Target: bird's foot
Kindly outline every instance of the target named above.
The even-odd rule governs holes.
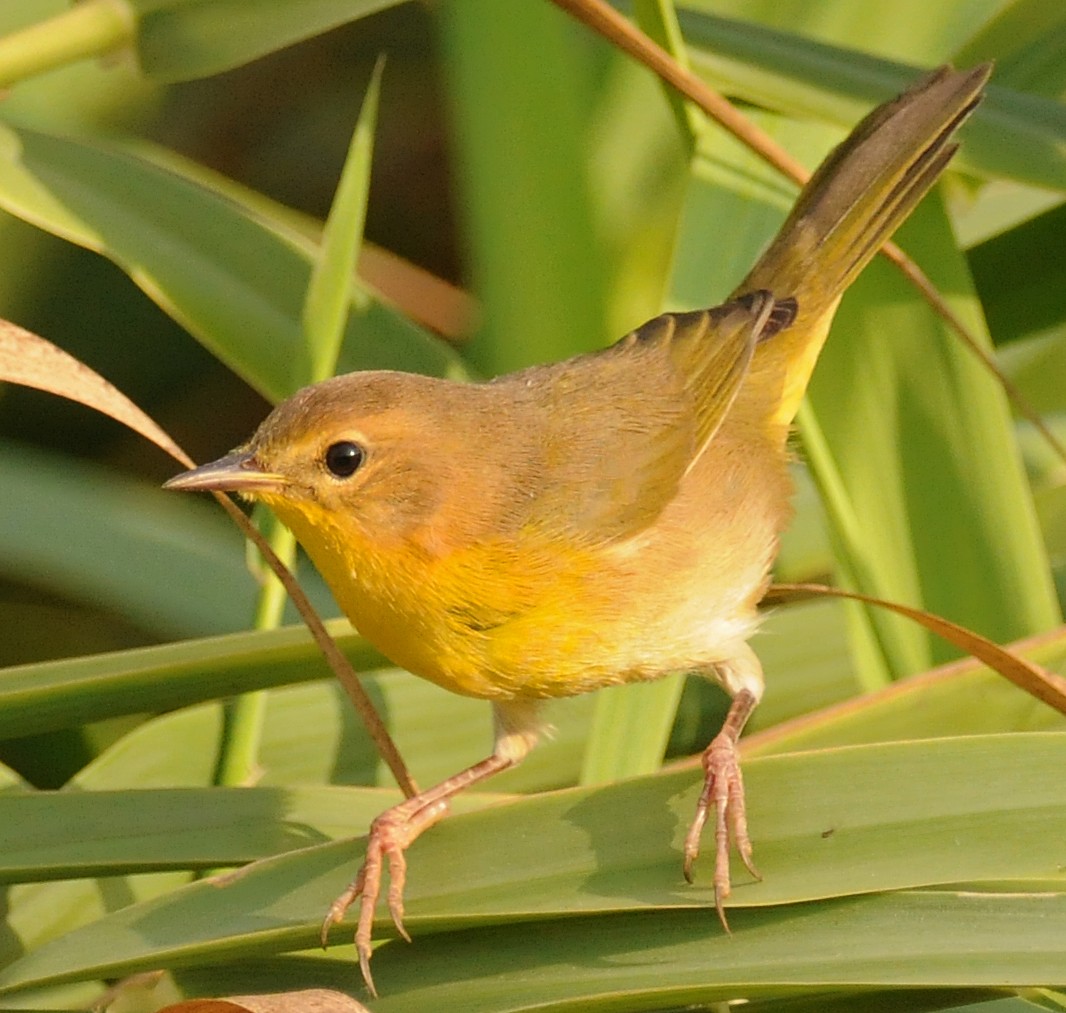
[[[349,885],[332,903],[323,922],[320,937],[323,948],[327,946],[329,933],[332,927],[341,923],[350,907],[358,901],[359,909],[354,941],[363,978],[371,994],[378,997],[370,969],[374,914],[381,894],[383,873],[387,867],[389,880],[386,901],[393,922],[399,935],[409,942],[410,937],[404,926],[404,892],[407,868],[405,851],[424,830],[438,821],[448,812],[447,800],[426,804],[417,796],[386,811],[373,820],[368,834],[366,857],[358,873]]]
[[[712,741],[703,754],[702,761],[705,777],[694,820],[685,839],[684,850],[684,874],[689,883],[693,881],[692,871],[694,863],[699,854],[701,837],[710,809],[714,809],[715,868],[714,877],[715,905],[720,921],[728,933],[729,928],[724,909],[724,902],[731,892],[729,856],[731,839],[749,872],[757,879],[762,879],[753,862],[753,850],[747,827],[744,790],[736,735],[728,725]]]

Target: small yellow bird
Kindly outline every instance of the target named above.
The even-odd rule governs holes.
[[[352,886],[331,906],[322,934],[361,896],[356,942],[364,976],[370,988],[371,929],[385,862],[390,869],[389,910],[402,935],[405,848],[442,815],[451,795],[521,761],[539,738],[543,701],[686,670],[714,678],[733,698],[725,724],[703,754],[704,786],[684,850],[684,872],[689,878],[708,812],[715,809],[715,894],[719,915],[730,891],[729,840],[755,876],[736,741],[763,692],[762,667],[749,645],[781,531],[790,515],[786,438],[841,294],[937,179],[955,150],[951,135],[979,102],[989,67],[962,72],[941,68],[869,115],[815,173],[776,239],[726,303],[714,309],[658,316],[608,349],[472,385],[385,370],[344,375],[304,389],[274,410],[247,444],[219,460],[176,477],[166,486],[184,490],[228,490],[269,505],[302,543],[355,627],[395,663],[454,692],[492,701],[496,740],[490,757],[380,815],[371,826],[366,860]]]

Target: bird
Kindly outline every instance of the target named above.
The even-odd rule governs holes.
[[[493,750],[485,759],[385,811],[370,824],[365,863],[325,916],[321,938],[359,901],[355,942],[365,983],[376,994],[370,968],[373,918],[387,871],[389,913],[402,937],[407,847],[442,816],[454,794],[522,761],[543,733],[543,706],[549,700],[686,671],[715,680],[732,699],[723,725],[702,754],[703,786],[684,845],[683,872],[691,881],[705,823],[713,813],[715,907],[727,929],[724,902],[731,892],[730,848],[757,879],[737,744],[764,691],[763,669],[750,644],[782,531],[790,520],[789,431],[842,294],[936,181],[956,150],[955,131],[980,102],[991,68],[984,64],[963,72],[942,66],[866,116],[811,176],[779,232],[726,302],[712,308],[660,314],[607,348],[476,383],[384,370],[353,372],[309,386],[274,408],[248,442],[221,458],[172,478],[165,486],[183,491],[227,491],[267,505],[293,531],[356,629],[399,667],[457,693],[490,701],[494,720]]]

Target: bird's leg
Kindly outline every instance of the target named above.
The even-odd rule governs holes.
[[[696,816],[686,836],[684,847],[684,876],[691,883],[693,865],[699,853],[702,832],[712,805],[715,813],[715,861],[714,878],[715,906],[723,927],[729,931],[723,903],[731,891],[729,860],[730,842],[734,843],[747,869],[757,879],[762,879],[753,862],[752,846],[747,827],[744,788],[739,759],[738,741],[745,724],[758,703],[761,687],[761,671],[756,660],[752,685],[737,689],[722,728],[703,753],[704,785],[697,805]],[[743,661],[754,661],[754,654]]]
[[[381,889],[383,871],[387,867],[389,878],[387,903],[395,928],[405,940],[411,941],[403,923],[404,913],[403,895],[407,868],[405,851],[421,834],[447,815],[450,799],[459,792],[517,764],[535,744],[537,731],[533,718],[533,708],[496,705],[496,747],[492,755],[442,782],[380,814],[370,826],[365,860],[354,880],[331,904],[321,927],[321,943],[326,947],[330,929],[342,921],[348,909],[358,900],[359,910],[354,940],[364,981],[372,995],[377,995],[370,969],[373,920]]]

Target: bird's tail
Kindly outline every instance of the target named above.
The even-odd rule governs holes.
[[[798,309],[793,324],[758,346],[743,396],[760,399],[771,422],[787,426],[795,415],[827,333],[840,296],[936,181],[955,151],[952,135],[978,104],[992,67],[987,64],[963,72],[942,66],[898,97],[874,109],[824,161],[804,188],[783,227],[734,295],[768,289],[777,299],[795,298]]]

